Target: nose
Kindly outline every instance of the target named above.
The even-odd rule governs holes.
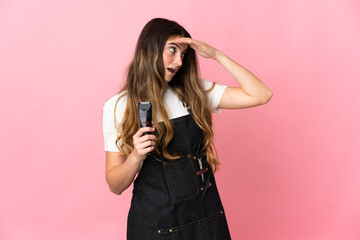
[[[182,56],[178,54],[175,58],[174,63],[176,66],[180,68],[182,65]]]

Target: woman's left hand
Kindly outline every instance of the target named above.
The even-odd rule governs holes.
[[[219,50],[216,49],[202,41],[196,40],[189,38],[177,38],[175,42],[179,44],[187,44],[193,49],[201,56],[207,58],[211,58],[216,59]]]

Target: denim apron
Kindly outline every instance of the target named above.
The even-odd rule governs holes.
[[[158,239],[165,240],[216,240],[231,239],[222,203],[216,185],[214,176],[210,167],[206,160],[206,152],[202,151],[203,144],[202,132],[190,114],[170,120],[174,130],[174,136],[168,147],[169,153],[182,155],[179,159],[173,160],[166,159],[162,156],[148,155],[134,183],[133,195],[128,217],[127,230],[127,240],[154,240]]]

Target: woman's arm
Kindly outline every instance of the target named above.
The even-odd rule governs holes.
[[[272,98],[272,93],[268,87],[263,83],[253,74],[242,66],[231,59],[220,51],[208,45],[204,42],[188,38],[178,38],[177,41],[180,44],[187,44],[197,52],[200,56],[207,58],[211,58],[215,60],[223,66],[235,79],[238,83],[240,87],[227,87],[222,97],[218,108],[227,108],[229,109],[246,108],[264,104],[268,102]]]
[[[156,136],[152,134],[144,135],[142,133],[149,132],[154,132],[155,128],[148,127],[144,127],[139,129],[137,133],[133,137],[134,145],[134,149],[129,156],[122,155],[118,152],[106,152],[106,180],[109,186],[111,192],[116,194],[120,194],[130,186],[134,179],[136,175],[139,171],[143,161],[146,157],[147,153],[154,150],[156,140]]]
[[[106,180],[109,186],[110,191],[116,194],[120,194],[130,186],[134,179],[141,166],[141,162],[135,160],[131,154],[129,157],[122,155],[118,152],[106,152]]]

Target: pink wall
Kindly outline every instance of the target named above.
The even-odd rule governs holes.
[[[153,17],[164,17],[176,20],[185,26],[194,38],[203,40],[223,51],[253,72],[271,88],[274,94],[269,104],[257,108],[241,110],[223,110],[221,114],[215,116],[216,141],[222,166],[216,177],[227,215],[233,239],[261,240],[323,240],[360,240],[360,138],[359,88],[360,70],[360,3],[355,0],[333,1],[267,1],[263,0],[249,1],[226,0],[213,3],[206,1],[136,1],[124,3],[120,1],[87,1],[3,0],[0,4],[0,80],[1,119],[0,214],[0,239],[10,240],[31,239],[37,240],[58,239],[125,239],[127,213],[131,196],[131,188],[118,197],[107,189],[104,174],[104,158],[101,122],[102,106],[105,100],[117,91],[133,52],[136,40],[144,24]],[[237,85],[221,67],[211,60],[201,60],[202,76],[222,84]]]

